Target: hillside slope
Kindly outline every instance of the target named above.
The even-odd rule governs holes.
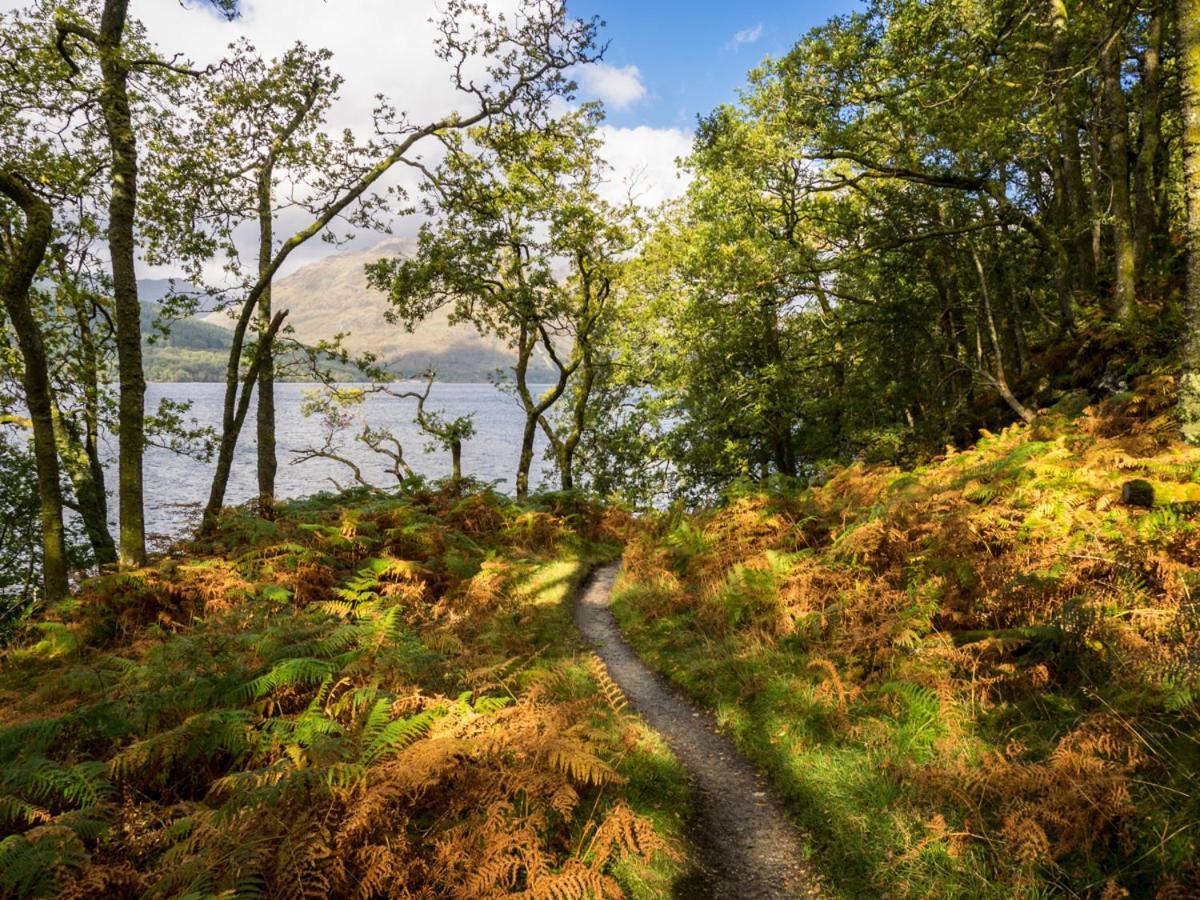
[[[224,381],[232,337],[229,329],[196,316],[168,321],[166,335],[155,324],[159,309],[156,302],[142,302],[143,363],[147,380],[151,382],[219,382]],[[289,351],[277,359],[277,379],[281,381],[311,381],[306,359],[298,352]],[[362,378],[358,369],[331,358],[325,358],[322,365],[339,380],[354,381]]]
[[[593,561],[613,555],[625,518],[594,506],[522,508],[496,495],[423,491],[407,497],[326,496],[284,506],[273,523],[230,511],[212,542],[187,544],[148,568],[105,575],[82,584],[76,597],[37,617],[0,656],[0,896],[140,897],[233,896],[495,897],[521,891],[540,897],[666,897],[684,872],[681,831],[689,794],[682,771],[658,738],[622,707],[619,693],[570,626],[570,600]]]
[[[1175,441],[1170,378],[1145,378],[1136,389],[1077,414],[1085,398],[1067,398],[1056,411],[912,471],[856,465],[809,491],[746,492],[699,516],[664,515],[629,549],[617,615],[636,649],[709,707],[745,751],[769,772],[819,846],[814,855],[834,883],[852,896],[927,897],[1097,896],[1200,897],[1200,645],[1200,451]],[[1151,510],[1123,504],[1121,487],[1133,478],[1149,481],[1158,496]]]

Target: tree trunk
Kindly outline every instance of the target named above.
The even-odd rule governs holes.
[[[76,495],[97,565],[106,566],[119,562],[117,548],[108,526],[108,503],[105,484],[105,476],[100,454],[100,393],[99,378],[102,364],[101,355],[95,341],[90,322],[91,313],[87,304],[75,298],[77,326],[79,330],[85,384],[84,391],[83,431],[80,436],[78,423],[68,424],[64,431],[73,438],[74,455],[82,462],[78,468],[64,455]]]
[[[1062,209],[1064,220],[1065,234],[1069,235],[1076,267],[1078,287],[1087,294],[1094,294],[1096,289],[1096,269],[1091,245],[1089,203],[1082,175],[1081,150],[1078,128],[1072,115],[1068,44],[1068,14],[1066,0],[1050,0],[1052,43],[1050,61],[1055,81],[1055,114],[1061,149],[1062,181],[1065,192]]]
[[[82,520],[96,564],[102,567],[118,562],[117,549],[108,527],[108,509],[103,470],[96,447],[91,444],[89,436],[82,439],[75,425],[64,418],[58,409],[53,409],[56,442],[63,469],[71,482],[76,502],[75,508]]]
[[[1164,20],[1161,1],[1153,5],[1148,25],[1147,42],[1141,65],[1142,104],[1138,151],[1134,169],[1135,236],[1136,255],[1139,265],[1139,282],[1150,255],[1151,239],[1157,228],[1158,214],[1157,189],[1155,174],[1161,140],[1161,56],[1164,38]]]
[[[42,334],[30,305],[29,292],[43,260],[52,235],[52,214],[49,205],[38,197],[22,180],[7,172],[0,172],[0,191],[20,207],[25,215],[25,234],[11,249],[12,256],[0,272],[0,291],[5,309],[11,321],[23,362],[22,382],[32,425],[42,531],[44,598],[50,602],[61,600],[69,594],[68,567],[58,458],[54,435],[52,394]]]
[[[1180,59],[1179,65],[1182,94],[1184,185],[1187,217],[1186,232],[1187,266],[1186,337],[1179,405],[1183,434],[1192,444],[1200,444],[1200,0],[1176,0],[1177,25]]]
[[[1016,398],[1009,387],[1003,361],[1003,353],[993,315],[985,270],[976,250],[972,244],[971,253],[980,284],[980,294],[982,309],[982,317],[987,327],[993,353],[993,363],[994,373],[989,378],[1002,398],[1019,417],[1028,424],[1034,420],[1034,414]],[[980,363],[983,370],[982,347],[980,347]]]
[[[458,439],[454,439],[451,443],[450,447],[452,460],[452,477],[451,482],[454,493],[458,494],[462,479],[462,442]]]
[[[143,492],[144,414],[145,385],[135,262],[134,228],[136,213],[138,165],[136,138],[132,121],[127,86],[128,69],[121,50],[129,0],[106,0],[100,22],[98,50],[102,75],[101,104],[112,159],[111,190],[107,236],[110,251],[114,297],[119,388],[119,482],[120,558],[122,565],[139,566],[146,562]]]
[[[518,342],[518,357],[514,371],[516,386],[526,414],[522,434],[515,484],[517,500],[524,500],[529,494],[529,476],[532,463],[534,442],[538,418],[532,411],[535,406],[527,385],[527,376],[529,360],[537,339],[530,334],[529,325],[522,324]]]
[[[563,442],[561,467],[561,486],[564,491],[572,491],[575,486],[573,471],[574,458],[587,426],[587,412],[595,382],[595,368],[591,346],[585,349],[582,360],[580,379],[577,386],[572,413],[572,429]]]
[[[264,348],[272,343],[288,312],[284,311],[275,314],[269,327],[260,339],[256,352],[247,372],[239,394],[237,376],[236,360],[231,349],[232,385],[227,382],[222,434],[218,448],[217,463],[202,520],[201,531],[210,532],[216,526],[224,501],[238,438],[248,412],[249,401],[252,396],[262,363]]]
[[[1013,358],[1018,378],[1025,374],[1031,366],[1032,362],[1021,314],[1016,287],[1013,283],[1015,274],[1012,266],[1005,266],[1000,279],[999,299],[1003,308],[1004,319],[1007,324],[1013,350]],[[1002,231],[1007,239],[1009,230],[1006,226]]]
[[[1125,95],[1121,82],[1121,65],[1124,47],[1122,35],[1118,34],[1104,46],[1101,56],[1107,161],[1111,186],[1111,206],[1114,253],[1114,279],[1111,309],[1113,318],[1122,323],[1127,322],[1133,310],[1136,296],[1136,279],[1137,263],[1129,180],[1128,115]]]
[[[275,482],[277,470],[276,433],[274,384],[275,380],[273,342],[261,346],[263,359],[258,378],[257,433],[257,472],[260,516],[274,518]],[[258,326],[260,341],[269,328],[272,317],[269,271],[273,248],[273,224],[271,204],[271,184],[272,172],[269,166],[258,184],[259,201],[258,216],[260,235],[259,260],[259,278],[268,278],[259,301]]]
[[[762,346],[770,373],[771,401],[774,411],[767,438],[770,448],[770,453],[776,472],[794,478],[797,473],[785,385],[783,381],[786,377],[779,332],[778,307],[774,297],[765,295],[759,301],[759,316],[762,333]]]
[[[564,366],[558,363],[559,375],[557,383],[538,399],[534,401],[527,382],[528,363],[532,350],[531,344],[528,351],[519,353],[516,375],[518,392],[526,414],[523,428],[516,483],[517,499],[522,500],[527,499],[537,429],[545,414],[564,393],[567,383],[577,366]],[[526,337],[524,325],[522,331],[522,342]]]
[[[1097,123],[1093,121],[1088,128],[1089,153],[1091,174],[1089,197],[1090,216],[1088,220],[1091,224],[1090,245],[1094,269],[1098,273],[1102,270],[1104,253],[1104,228],[1103,224],[1104,210],[1100,194],[1103,177],[1102,155]],[[1097,282],[1097,292],[1100,287]]]

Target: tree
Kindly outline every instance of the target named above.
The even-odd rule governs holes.
[[[1106,150],[1106,167],[1110,186],[1113,244],[1113,287],[1111,305],[1113,318],[1124,323],[1133,312],[1136,299],[1136,279],[1137,265],[1133,210],[1130,192],[1128,135],[1129,119],[1125,93],[1122,83],[1122,64],[1125,57],[1124,28],[1118,24],[1101,48],[1100,61],[1103,85],[1104,143]],[[1123,14],[1124,3],[1113,5],[1116,16]]]
[[[1184,435],[1193,443],[1200,443],[1200,0],[1176,0],[1176,14],[1180,59],[1180,77],[1182,84],[1183,144],[1184,165],[1183,186],[1186,209],[1186,232],[1187,272],[1186,315],[1187,327],[1184,366],[1181,388],[1180,407]]]
[[[600,368],[607,365],[605,337],[614,312],[614,292],[619,291],[627,257],[643,232],[643,222],[633,195],[637,185],[627,185],[630,194],[621,204],[608,201],[602,194],[609,177],[609,166],[600,156],[601,147],[595,130],[600,112],[597,108],[590,121],[585,117],[583,128],[575,144],[573,156],[554,195],[549,230],[552,252],[567,263],[567,273],[560,283],[566,295],[565,324],[571,345],[569,360],[578,364],[575,376],[570,382],[558,417],[542,413],[539,418],[564,491],[576,489],[575,468],[576,455],[590,424],[592,402]]]
[[[392,379],[377,369],[370,374],[377,380],[368,388],[331,385],[305,392],[302,414],[307,417],[316,416],[320,422],[323,439],[321,446],[296,449],[292,464],[325,458],[349,468],[356,484],[372,489],[376,487],[364,474],[361,466],[345,453],[344,434],[359,418],[362,427],[354,438],[377,455],[386,458],[389,473],[401,484],[418,476],[407,460],[403,442],[389,431],[372,427],[362,410],[368,397],[380,394],[394,399],[416,401],[415,423],[431,441],[424,449],[428,452],[440,447],[451,454],[450,489],[457,494],[462,484],[462,447],[475,433],[472,414],[448,419],[441,413],[427,409],[426,405],[437,373],[432,368],[424,374],[425,383],[422,390],[398,390],[390,386]]]
[[[274,225],[280,213],[298,211],[317,220],[348,186],[367,176],[379,159],[378,148],[357,143],[348,131],[336,139],[324,131],[327,111],[336,98],[341,79],[330,70],[328,50],[313,51],[299,43],[271,62],[263,61],[247,41],[233,45],[217,73],[197,83],[190,127],[176,130],[157,149],[147,186],[155,208],[169,213],[154,225],[148,255],[153,261],[184,261],[190,283],[203,284],[206,263],[215,256],[225,258],[224,275],[237,283],[235,289],[207,288],[236,316],[226,372],[226,397],[216,480],[225,483],[252,390],[257,389],[257,469],[260,511],[270,517],[274,502],[276,459],[274,386],[276,336],[280,328],[271,304],[272,262],[280,248]],[[359,227],[383,227],[376,217],[378,198],[364,198],[352,208],[351,223]],[[243,224],[252,224],[258,234],[252,263],[245,265],[235,235]],[[167,301],[173,313],[190,312],[196,297],[175,295]],[[242,366],[254,369],[256,377],[242,384]],[[251,296],[260,280],[256,311]],[[257,340],[247,340],[252,326]]]
[[[1074,388],[1100,393],[1178,347],[1178,253],[1183,235],[1179,183],[1184,125],[1175,111],[1174,38],[1188,9],[1171,18],[1161,2],[1085,4],[1015,0],[878,0],[805,34],[788,54],[753,71],[739,101],[703,118],[688,165],[694,178],[682,204],[666,213],[623,277],[620,325],[611,329],[583,458],[588,484],[627,487],[642,501],[669,481],[690,499],[705,499],[738,479],[817,473],[827,460],[919,458],[974,439],[978,429],[1031,418]],[[630,461],[630,447],[651,458],[647,466]]]
[[[426,212],[435,220],[421,227],[416,257],[408,260],[383,260],[367,269],[371,283],[389,291],[393,318],[409,329],[436,310],[449,306],[451,322],[467,322],[508,342],[515,353],[511,385],[525,416],[514,484],[518,498],[528,496],[535,440],[539,426],[548,432],[568,484],[575,439],[560,440],[546,417],[588,355],[588,344],[609,298],[608,274],[592,267],[607,265],[596,258],[598,243],[606,240],[584,206],[595,201],[597,107],[589,106],[551,122],[532,124],[511,118],[446,139],[447,155],[437,169],[425,169]],[[555,381],[539,394],[530,382],[531,361],[538,352],[554,367]],[[555,267],[562,260],[574,269],[574,287],[556,278]]]
[[[97,86],[88,79],[65,80],[66,65],[46,36],[46,26],[56,6],[43,2],[5,16],[0,27],[0,54],[26,63],[21,67],[5,66],[0,72],[0,162],[12,218],[6,217],[9,257],[3,272],[7,287],[9,335],[22,352],[12,375],[25,384],[25,403],[31,414],[41,481],[42,506],[50,526],[43,533],[56,546],[62,531],[62,507],[67,504],[80,513],[93,547],[93,558],[102,565],[114,559],[97,448],[75,439],[84,427],[94,439],[98,431],[98,416],[64,416],[81,381],[98,378],[103,365],[91,336],[93,310],[81,308],[80,272],[92,261],[91,246],[97,232],[94,215],[103,163],[100,136],[87,113]],[[75,493],[74,502],[60,489],[59,472],[68,474]],[[66,566],[60,554],[46,552],[43,557],[48,566]],[[47,570],[57,589],[65,584],[65,574]],[[91,459],[79,465],[90,449]]]
[[[24,227],[15,226],[7,217],[0,218],[0,297],[16,334],[24,364],[23,383],[32,427],[40,506],[44,595],[52,603],[69,594],[68,567],[52,400],[46,356],[41,331],[34,317],[29,298],[31,288],[44,259],[52,234],[52,213],[49,204],[39,198],[24,179],[14,172],[0,168],[0,193],[18,207],[24,217]]]
[[[376,206],[371,191],[390,169],[401,162],[416,163],[412,155],[419,144],[429,138],[444,138],[504,114],[537,121],[553,96],[569,95],[568,69],[592,59],[596,22],[569,19],[564,3],[523,0],[518,14],[510,19],[493,15],[480,5],[455,0],[447,5],[439,23],[438,55],[450,64],[452,81],[473,106],[469,112],[455,111],[420,125],[383,103],[376,112],[376,140],[362,154],[349,149],[345,155],[354,163],[326,183],[318,182],[318,193],[309,210],[312,219],[266,254],[270,235],[260,231],[260,255],[256,277],[250,280],[239,305],[230,359],[217,464],[204,515],[204,527],[213,527],[223,503],[236,445],[253,390],[268,359],[267,354],[287,312],[277,310],[263,328],[239,387],[242,339],[257,313],[262,323],[262,309],[275,273],[296,249],[318,235],[327,234],[336,221],[349,218],[350,224],[366,224]],[[309,128],[308,112],[324,103],[337,82],[323,69],[311,103],[305,100],[289,113],[286,106],[272,114],[275,140],[295,121],[298,129]],[[242,94],[239,103],[264,99],[262,86]],[[269,223],[261,190],[256,193],[262,211],[257,213],[259,223]],[[480,84],[474,71],[480,63],[487,67],[488,81]],[[314,59],[298,55],[302,68],[312,69]],[[264,159],[260,156],[253,171],[262,174]]]
[[[126,40],[129,0],[104,0],[98,23],[93,25],[75,12],[63,9],[55,18],[56,45],[75,76],[82,74],[77,58],[80,43],[93,52],[102,78],[98,101],[111,154],[107,233],[115,311],[117,361],[120,389],[118,441],[119,466],[120,559],[123,565],[138,566],[146,561],[142,465],[145,446],[145,380],[142,362],[141,314],[135,267],[135,226],[137,218],[138,162],[138,140],[129,88],[130,74],[143,70],[180,71],[174,64],[155,57],[140,58],[129,55]],[[231,16],[236,12],[236,0],[213,0],[214,5]]]

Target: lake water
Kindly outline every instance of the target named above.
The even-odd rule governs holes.
[[[499,490],[512,491],[517,465],[523,414],[516,399],[490,384],[437,383],[431,390],[426,409],[441,412],[449,418],[474,413],[476,436],[463,447],[463,473],[487,482],[500,481]],[[209,489],[214,466],[155,447],[147,448],[144,471],[147,530],[158,544],[186,534],[197,522]],[[323,444],[320,419],[300,415],[303,392],[316,386],[282,382],[276,386],[278,468],[277,493],[280,498],[295,498],[335,489],[332,479],[346,487],[354,482],[349,469],[331,460],[319,459],[293,464],[297,450]],[[415,402],[372,394],[359,410],[372,427],[390,430],[404,445],[406,458],[415,471],[429,477],[446,477],[451,471],[448,451],[424,452],[428,439],[413,422]],[[155,411],[161,398],[192,402],[191,416],[200,424],[219,427],[225,386],[214,383],[161,383],[147,386],[146,410]],[[226,499],[227,506],[243,503],[256,497],[255,410],[252,402],[237,448]],[[358,463],[367,479],[383,488],[396,484],[387,470],[388,461],[354,439],[361,421],[345,431],[340,453]],[[544,437],[539,431],[532,479],[535,484],[552,476],[548,463],[543,462]],[[115,438],[105,445],[110,460],[106,480],[111,493],[116,491]],[[114,514],[117,506],[115,495],[109,503]]]

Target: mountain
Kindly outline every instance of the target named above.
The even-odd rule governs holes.
[[[480,335],[471,325],[450,325],[444,312],[438,313],[409,333],[401,326],[388,323],[383,316],[388,307],[386,294],[368,287],[363,266],[384,257],[412,255],[416,241],[391,238],[365,250],[343,252],[308,264],[288,276],[278,279],[273,286],[273,309],[289,309],[288,321],[297,339],[310,345],[346,331],[345,344],[353,356],[369,351],[396,373],[416,374],[433,365],[441,381],[486,381],[491,371],[511,366],[514,354],[501,340]],[[225,313],[211,313],[204,317],[207,322],[228,327],[230,320]],[[534,381],[549,377],[549,368],[542,363],[531,373]]]
[[[231,334],[229,330],[198,317],[171,320],[165,323],[169,330],[166,336],[154,325],[160,309],[158,302],[147,300],[139,281],[139,294],[142,298],[141,329],[147,347],[221,351],[226,353],[231,343]]]
[[[169,330],[166,335],[154,325],[160,311],[160,304],[144,298],[154,296],[153,285],[144,290],[139,281],[139,291],[143,297],[141,323],[143,338],[143,363],[147,380],[153,382],[217,382],[224,381],[232,338],[230,329],[196,317],[170,320],[166,323]],[[354,380],[362,376],[355,368],[327,359],[323,364],[340,380]],[[285,354],[280,364],[284,371],[279,380],[308,380],[300,368],[290,375],[285,369],[292,356]]]

